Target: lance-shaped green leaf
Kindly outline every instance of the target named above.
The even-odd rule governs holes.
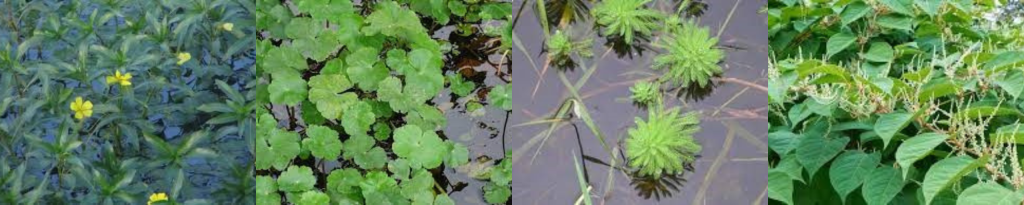
[[[1013,191],[995,182],[983,182],[976,184],[969,187],[962,192],[957,200],[957,205],[1020,205],[1024,199],[1024,194],[1019,191]]]
[[[949,136],[945,134],[935,133],[925,133],[910,138],[901,144],[896,151],[895,156],[898,163],[902,169],[903,177],[906,178],[909,171],[913,165],[913,163],[925,157],[936,147],[944,142]]]

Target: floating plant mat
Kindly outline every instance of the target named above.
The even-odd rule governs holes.
[[[580,46],[593,52],[593,58],[576,59],[577,67],[563,70],[555,67],[544,68],[547,58],[545,35],[538,15],[536,2],[527,2],[514,26],[517,43],[512,56],[513,69],[520,73],[510,91],[515,107],[509,122],[508,144],[513,154],[513,198],[517,204],[570,204],[583,201],[580,197],[581,189],[574,164],[582,162],[581,173],[590,186],[591,200],[596,204],[759,204],[767,201],[765,196],[768,148],[763,142],[767,131],[768,98],[763,89],[766,84],[762,76],[768,65],[766,28],[757,12],[763,1],[708,1],[697,24],[708,27],[712,37],[720,32],[718,47],[726,53],[720,65],[723,71],[710,90],[700,94],[687,93],[677,98],[672,92],[677,86],[662,86],[665,107],[678,107],[684,112],[701,111],[700,131],[693,138],[704,147],[690,170],[679,176],[668,176],[652,180],[634,180],[620,169],[609,169],[615,155],[615,166],[624,168],[622,149],[629,129],[634,126],[634,116],[647,120],[647,110],[634,106],[630,99],[630,87],[636,82],[658,78],[665,70],[651,70],[653,59],[662,49],[642,47],[634,51],[643,55],[621,56],[606,45],[607,40],[590,29],[594,23],[589,10],[581,13],[588,18],[571,23],[572,39],[591,35],[593,43]],[[573,116],[568,122],[551,119],[572,95],[557,73],[564,72],[568,82],[576,83],[589,67],[596,65],[597,70],[578,91],[587,112],[609,147],[604,146],[581,116]],[[653,1],[647,6],[663,11],[674,10],[679,1]],[[545,134],[554,121],[559,123],[543,145],[535,139]],[[544,6],[549,10],[558,5],[549,3]],[[587,2],[586,8],[594,9],[595,4]],[[559,20],[552,20],[551,26],[556,27]]]
[[[508,163],[500,163],[504,157],[502,134],[510,105],[505,85],[511,81],[506,56],[509,52],[502,39],[510,34],[504,23],[513,11],[510,2],[485,0],[415,1],[404,0],[396,1],[303,0],[286,2],[266,1],[258,3],[264,12],[257,21],[261,30],[258,65],[267,84],[267,111],[257,119],[256,154],[256,201],[269,204],[445,204],[493,204],[506,202],[510,197]]]

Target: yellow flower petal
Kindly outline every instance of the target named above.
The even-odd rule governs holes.
[[[83,110],[90,111],[92,110],[93,106],[94,105],[90,102],[92,101],[85,101],[83,105],[82,106]]]
[[[227,31],[232,31],[233,29],[233,24],[231,23],[225,23],[223,24],[222,25],[222,29],[226,30]]]
[[[118,80],[115,76],[107,76],[106,78],[106,82],[109,86],[109,84],[113,84],[119,81]]]
[[[151,205],[155,202],[163,201],[167,201],[168,200],[168,196],[164,193],[155,193],[150,195],[149,200],[147,204],[150,205]]]
[[[86,117],[92,117],[90,116],[94,113],[93,112],[92,110],[86,110],[81,113],[82,114]]]
[[[127,80],[124,80],[120,82],[120,85],[123,86],[129,86],[133,84],[131,82]]]
[[[132,77],[131,73],[125,73],[123,77],[124,80],[130,80]]]
[[[176,63],[179,65],[181,65],[183,64],[191,59],[191,57],[190,53],[184,52],[180,53],[179,53],[177,58],[180,60]]]
[[[76,112],[74,116],[76,119],[80,120],[84,118],[85,116],[84,117],[83,113]]]

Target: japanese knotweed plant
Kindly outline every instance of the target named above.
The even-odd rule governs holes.
[[[285,3],[278,1],[258,1],[257,26],[262,32],[257,51],[257,70],[267,83],[264,98],[268,109],[258,116],[252,152],[255,156],[257,204],[454,204],[448,192],[456,190],[444,179],[435,179],[443,170],[468,164],[470,152],[466,146],[440,136],[438,132],[447,126],[445,114],[433,101],[447,89],[457,96],[472,98],[506,110],[512,109],[504,84],[485,89],[481,81],[473,82],[447,61],[467,50],[465,42],[447,42],[431,36],[438,30],[453,25],[460,31],[450,34],[475,38],[495,38],[509,32],[497,30],[491,23],[502,24],[511,13],[511,3],[485,0],[399,1],[302,0]],[[483,199],[489,203],[504,203],[511,195],[508,174],[492,174],[490,180],[483,188]],[[493,46],[502,50],[506,46]]]
[[[250,11],[241,2],[217,0],[175,1],[100,1],[10,0],[0,7],[0,61],[0,204],[145,204],[149,202],[191,204],[252,204],[251,184],[252,174],[245,136],[251,136],[248,118],[256,104],[238,90],[247,90],[253,77],[247,70],[252,61],[251,38],[247,38]]]
[[[660,107],[654,107],[648,110],[648,116],[646,121],[638,117],[635,120],[636,126],[628,129],[628,136],[625,141],[626,155],[629,166],[638,170],[639,175],[657,178],[663,175],[675,175],[684,173],[684,167],[694,162],[702,147],[693,138],[693,134],[700,132],[699,121],[699,112],[689,112],[682,115],[678,107],[667,109]]]
[[[1012,28],[1003,23],[979,21],[981,15],[996,9],[990,4],[967,1],[855,1],[816,2],[802,1],[769,1],[765,9],[775,63],[770,71],[768,95],[771,100],[769,145],[771,149],[767,196],[777,202],[789,204],[830,204],[851,203],[882,204],[962,204],[987,203],[1020,204],[1024,199],[1024,173],[1017,149],[1024,140],[1020,120],[1024,115],[1024,100],[1020,99],[1024,86],[1024,48],[1020,47],[1021,36],[1005,31]]]

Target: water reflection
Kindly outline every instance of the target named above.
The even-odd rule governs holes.
[[[590,13],[589,14],[590,7],[582,0],[548,0],[544,2],[546,9],[546,14],[548,18],[548,24],[553,25],[568,24],[573,24],[580,20],[586,20]]]
[[[660,201],[662,197],[668,198],[672,196],[675,192],[679,192],[680,190],[687,181],[684,177],[684,174],[678,174],[672,175],[666,174],[659,177],[653,177],[641,176],[635,172],[631,174],[631,181],[630,183],[638,193],[638,196],[642,197],[645,199],[649,199],[653,196],[655,200]],[[693,168],[690,164],[686,166],[687,173],[692,172]]]
[[[692,84],[685,87],[678,87],[676,93],[676,97],[685,100],[694,101],[692,102],[700,101],[711,95],[715,87],[722,85],[722,83],[717,83],[714,81],[710,81],[706,86],[702,87],[695,83]],[[714,78],[718,78],[721,75],[715,75]]]

